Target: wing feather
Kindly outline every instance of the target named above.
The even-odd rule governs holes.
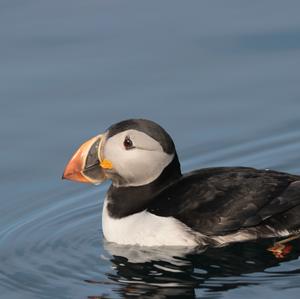
[[[172,216],[178,219],[193,229],[207,235],[216,235],[225,234],[236,231],[242,228],[257,226],[265,220],[300,204],[300,177],[280,172],[263,170],[258,170],[251,168],[209,168],[192,173],[160,194],[153,202],[148,209],[150,212],[160,216]]]

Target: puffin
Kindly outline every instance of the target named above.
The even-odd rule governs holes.
[[[110,126],[105,132],[94,137],[83,143],[73,155],[65,167],[63,178],[73,181],[98,185],[106,180],[111,180],[111,184],[106,194],[102,212],[102,230],[106,241],[124,245],[155,246],[181,246],[190,247],[213,246],[224,246],[231,243],[254,240],[265,238],[290,237],[300,232],[300,176],[268,169],[257,169],[249,167],[217,167],[205,168],[182,174],[180,164],[173,140],[167,132],[155,122],[145,119],[128,119]]]

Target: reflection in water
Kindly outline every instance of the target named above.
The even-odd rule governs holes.
[[[255,242],[239,243],[220,248],[209,248],[204,251],[192,251],[185,248],[146,248],[127,246],[122,246],[110,243],[105,243],[105,248],[112,256],[111,260],[115,273],[108,273],[107,277],[118,285],[116,292],[122,297],[127,298],[139,296],[143,298],[195,298],[197,290],[209,293],[215,297],[225,291],[243,286],[254,285],[259,285],[261,281],[271,280],[275,276],[285,275],[286,276],[290,273],[299,273],[300,269],[296,270],[282,272],[282,271],[277,272],[269,268],[278,266],[281,262],[297,259],[300,253],[300,240],[295,240],[289,243],[294,249],[282,259],[276,258],[271,252],[267,250],[274,242],[270,240],[266,240],[259,242]],[[258,272],[262,274],[258,276],[249,275]]]

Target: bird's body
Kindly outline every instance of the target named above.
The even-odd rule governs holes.
[[[84,178],[97,183],[105,177],[111,179],[113,183],[108,191],[103,208],[102,222],[104,236],[108,241],[125,244],[148,246],[190,246],[209,245],[218,246],[234,242],[263,238],[287,236],[300,230],[300,176],[281,172],[243,167],[225,167],[201,169],[184,175],[181,174],[180,166],[173,142],[169,135],[155,123],[145,120],[128,120],[112,126],[105,135],[92,142],[88,149],[86,156],[98,161],[102,165],[98,173],[94,166],[86,159],[82,168]],[[97,158],[93,149],[96,145]]]
[[[186,246],[198,244],[205,245],[221,245],[231,242],[288,235],[295,232],[299,229],[300,219],[292,219],[290,213],[296,212],[295,216],[300,215],[300,177],[273,171],[239,167],[226,167],[202,169],[179,177],[167,186],[162,186],[160,191],[156,186],[150,186],[117,188],[111,187],[106,198],[103,213],[103,230],[107,240],[118,243],[149,245],[181,245]],[[157,189],[154,194],[152,189]]]

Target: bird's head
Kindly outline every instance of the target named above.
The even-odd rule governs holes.
[[[113,125],[103,134],[98,135],[83,143],[74,154],[68,163],[63,174],[63,178],[80,182],[99,184],[107,179],[111,179],[114,186],[139,186],[149,184],[159,177],[166,167],[175,159],[178,166],[177,172],[180,173],[180,167],[178,162],[174,144],[168,133],[160,126],[152,121],[140,119],[129,119]]]

